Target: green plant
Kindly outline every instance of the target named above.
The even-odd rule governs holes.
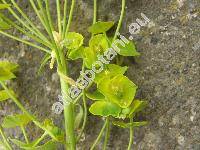
[[[119,42],[115,45],[121,51],[117,51],[120,56],[111,62],[117,64],[106,64],[102,67],[105,69],[97,73],[95,79],[89,84],[87,88],[83,88],[84,82],[80,85],[70,78],[68,65],[69,59],[75,61],[78,59],[82,59],[82,72],[93,67],[99,70],[100,66],[93,66],[100,56],[106,53],[108,48],[112,47],[116,40],[119,40],[118,35],[121,26],[125,8],[125,0],[122,0],[122,8],[119,22],[115,33],[113,37],[110,37],[105,33],[113,27],[114,22],[96,22],[97,0],[94,0],[94,14],[93,25],[88,30],[92,35],[87,47],[84,43],[84,38],[81,34],[74,32],[69,32],[69,30],[72,19],[75,2],[75,0],[71,0],[71,5],[68,18],[67,15],[68,1],[64,0],[64,5],[61,10],[61,0],[56,0],[57,8],[57,21],[55,25],[52,20],[49,5],[49,0],[36,0],[38,1],[29,0],[30,3],[44,28],[45,32],[42,32],[21,9],[14,0],[10,0],[10,4],[5,0],[1,0],[0,9],[7,9],[17,21],[17,23],[3,14],[5,13],[0,13],[0,34],[21,42],[45,52],[39,71],[40,74],[45,66],[49,61],[51,70],[56,64],[57,72],[60,78],[61,91],[64,103],[65,132],[55,126],[51,120],[47,119],[42,122],[35,116],[28,112],[20,102],[13,90],[7,87],[6,81],[15,78],[14,73],[19,66],[9,62],[0,62],[0,83],[3,89],[0,92],[0,101],[4,101],[10,98],[21,110],[23,113],[5,117],[0,129],[3,141],[0,141],[0,145],[2,145],[7,149],[12,149],[10,141],[22,149],[56,149],[56,143],[64,144],[66,148],[72,150],[76,149],[76,144],[80,139],[83,133],[86,124],[87,116],[87,112],[86,97],[94,101],[89,109],[90,113],[104,118],[105,122],[97,138],[91,148],[93,150],[100,140],[105,130],[104,150],[106,148],[109,137],[111,124],[124,128],[130,128],[130,139],[128,149],[130,150],[133,142],[133,128],[145,125],[148,122],[134,122],[133,119],[136,113],[142,110],[147,105],[146,101],[134,99],[137,88],[135,84],[124,75],[128,68],[119,66],[122,64],[124,56],[138,56],[139,54],[136,50],[135,46],[131,41],[125,42],[121,46]],[[23,135],[24,133],[25,143],[16,139],[7,139],[2,128],[13,128],[17,126],[21,128]],[[29,122],[33,122],[38,127],[44,131],[43,135],[37,139],[30,142],[26,131],[26,127]],[[36,42],[34,42],[22,39],[5,31],[13,27]],[[73,86],[81,88],[81,94],[72,101],[69,100],[68,91],[72,90]],[[47,136],[52,137],[45,145],[39,145]],[[90,87],[96,87],[96,91],[92,93]],[[78,137],[75,129],[80,128]],[[76,114],[75,108],[79,108],[79,112]],[[122,121],[129,118],[130,122]],[[79,100],[82,99],[83,107]],[[79,80],[83,79],[82,75]],[[117,54],[113,52],[112,55]]]

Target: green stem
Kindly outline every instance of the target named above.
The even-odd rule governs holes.
[[[64,12],[63,23],[63,27],[62,38],[63,40],[65,35],[67,23],[67,8],[68,0],[64,0]]]
[[[34,148],[36,146],[46,137],[47,133],[45,131],[44,134],[37,140],[33,146]]]
[[[49,1],[50,0],[45,0],[46,5],[46,9],[48,21],[50,26],[51,32],[54,31],[53,23],[52,20],[50,12]]]
[[[52,49],[52,47],[51,43],[48,43],[44,41],[32,34],[28,32],[21,27],[19,26],[14,22],[6,17],[2,14],[0,14],[0,18],[1,17],[9,24],[14,27],[19,31],[25,35],[31,38],[37,42],[40,43],[49,48]]]
[[[79,141],[82,135],[86,125],[87,119],[87,113],[88,115],[87,108],[86,99],[85,88],[82,93],[82,97],[84,108],[84,115],[83,124],[79,135],[77,139],[77,143]],[[85,71],[84,62],[83,63],[82,68],[82,72],[84,72]]]
[[[62,32],[62,28],[61,19],[61,15],[60,4],[60,0],[56,0],[57,8],[57,20],[58,24],[59,34],[63,33]]]
[[[72,20],[73,14],[75,3],[76,0],[72,0],[71,5],[69,16],[69,17],[66,29],[64,37],[65,37],[69,30],[70,25]]]
[[[3,87],[8,95],[19,108],[22,112],[28,116],[34,123],[34,124],[48,133],[54,140],[58,141],[58,140],[54,135],[54,134],[47,129],[43,127],[43,125],[32,115],[27,111],[19,101],[10,91],[7,87],[4,82],[0,81],[1,86]]]
[[[65,101],[64,110],[65,127],[66,137],[66,144],[67,142],[66,149],[69,150],[75,150],[76,148],[76,141],[74,125],[75,120],[74,111],[74,104],[68,100],[67,96],[65,95],[68,95],[69,86],[61,76],[60,78],[61,89],[63,100]],[[60,65],[58,69],[65,75],[68,76],[68,69],[66,60],[64,56],[65,55],[60,55],[63,56],[61,59],[64,64]]]
[[[95,24],[97,19],[96,20],[97,16],[97,0],[94,0],[94,6],[93,19],[93,24]]]
[[[23,126],[19,127],[21,128],[23,134],[27,144],[28,142],[29,144],[29,141],[24,127]]]
[[[130,136],[128,148],[127,150],[131,150],[131,149],[133,142],[133,138],[134,134],[133,131],[133,127],[131,125],[130,130]],[[133,122],[133,117],[131,117],[130,120],[130,124],[134,123]]]
[[[66,139],[67,146],[66,148],[70,150],[75,150],[76,148],[76,142],[74,126],[74,104],[73,104],[67,99],[65,95],[69,94],[67,92],[69,88],[66,82],[61,78],[60,80],[61,84],[61,86],[62,96],[64,97],[64,101],[65,101],[69,104],[64,105],[64,115],[65,123]]]
[[[49,43],[48,39],[42,34],[39,30],[27,16],[19,7],[15,1],[13,0],[10,1],[12,2],[14,6],[23,17],[31,26],[40,36],[38,37],[45,41]]]
[[[37,0],[38,5],[40,10],[42,13],[40,14],[35,4],[31,1],[30,1],[34,10],[41,22],[43,26],[47,32],[51,39],[52,41],[53,39],[51,35],[51,31],[48,20],[47,14],[45,9],[44,8],[41,0]]]
[[[94,150],[95,146],[97,145],[101,138],[106,127],[108,123],[108,119],[106,117],[106,120],[97,138],[91,147],[90,150]]]
[[[0,133],[2,137],[4,142],[9,150],[12,150],[12,148],[7,139],[5,135],[2,127],[1,126],[0,124]]]
[[[104,143],[103,150],[106,150],[107,145],[110,134],[110,122],[108,118],[108,122],[106,126],[106,133]]]
[[[9,34],[1,30],[0,29],[0,34],[1,34],[8,37],[23,43],[36,48],[41,50],[45,52],[50,54],[51,52],[50,51],[45,49],[46,48],[41,47],[30,42],[25,40],[23,40],[19,38]]]
[[[35,29],[34,31],[29,25],[26,24],[28,23],[25,22],[21,19],[20,18],[13,10],[14,9],[9,8],[8,9],[13,16],[25,27],[30,31],[40,38],[40,36],[36,31],[35,33]],[[5,0],[2,0],[3,3],[8,4]]]
[[[113,39],[113,43],[116,39],[117,37],[117,35],[121,27],[123,18],[124,17],[125,7],[126,0],[122,0],[122,7],[121,11],[120,20],[119,20],[117,28]]]

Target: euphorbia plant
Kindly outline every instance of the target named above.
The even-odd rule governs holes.
[[[119,37],[118,36],[124,14],[125,6],[125,0],[122,0],[122,8],[120,17],[116,31],[113,36],[109,36],[105,33],[113,27],[114,22],[100,22],[96,20],[97,1],[94,0],[94,15],[93,24],[88,30],[91,34],[91,38],[88,45],[84,43],[84,38],[81,34],[74,32],[69,32],[70,26],[72,19],[75,2],[75,0],[72,0],[69,14],[67,17],[68,0],[63,1],[56,0],[57,15],[57,19],[56,23],[52,21],[50,10],[49,0],[36,0],[38,1],[29,0],[30,3],[44,29],[44,31],[37,27],[34,23],[22,10],[14,0],[1,0],[0,9],[7,9],[17,21],[14,21],[4,15],[3,10],[0,14],[0,34],[34,47],[45,52],[39,71],[40,73],[46,63],[50,62],[50,69],[56,67],[60,78],[61,92],[64,104],[65,132],[55,126],[51,120],[47,119],[42,122],[35,116],[25,109],[18,99],[14,91],[8,88],[6,81],[15,78],[14,73],[18,66],[9,62],[0,62],[0,82],[2,90],[0,93],[0,101],[4,101],[10,98],[21,109],[22,113],[11,116],[6,116],[0,128],[0,133],[3,139],[0,143],[7,149],[12,149],[10,141],[22,149],[56,149],[56,144],[59,143],[65,145],[66,149],[72,150],[76,149],[76,144],[80,139],[83,133],[86,124],[87,116],[87,111],[86,98],[93,100],[93,104],[89,108],[90,113],[104,118],[105,122],[97,138],[91,147],[93,150],[105,132],[104,149],[106,148],[109,137],[111,124],[124,128],[130,128],[130,139],[128,149],[130,149],[133,142],[133,131],[134,127],[143,126],[147,122],[134,122],[133,119],[136,113],[142,110],[148,103],[135,98],[137,87],[133,82],[124,75],[128,67],[121,67],[123,60],[122,58],[128,56],[138,56],[139,54],[136,50],[134,44],[123,37],[125,41],[121,46],[119,41],[117,45],[119,51],[114,52],[119,54],[116,58],[108,63],[104,61],[104,69],[95,74],[95,77],[85,89],[83,83],[79,84],[69,77],[69,70],[68,66],[69,60],[75,61],[78,59],[82,59],[82,73],[87,69],[93,68],[95,63],[99,57],[108,52],[107,51]],[[7,139],[2,128],[12,128],[20,126],[25,139],[25,143],[16,139]],[[30,141],[26,132],[26,127],[29,122],[33,122],[38,127],[44,131],[43,135],[34,141]],[[36,42],[22,39],[5,31],[13,27]],[[75,87],[80,89],[81,92],[77,98],[69,101],[69,91]],[[48,136],[52,138],[43,145],[40,144]],[[84,102],[82,107],[79,98]],[[128,123],[123,120],[130,119]],[[78,127],[81,132],[76,132]],[[79,113],[75,112],[78,107]],[[79,79],[83,78],[82,74]]]

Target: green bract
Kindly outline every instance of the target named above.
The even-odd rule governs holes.
[[[113,117],[118,116],[121,111],[121,108],[117,105],[108,101],[98,101],[94,103],[93,103],[89,109],[90,112],[94,115],[99,115],[104,117],[113,116]]]
[[[88,28],[88,31],[93,34],[105,33],[106,32],[112,27],[113,27],[114,23],[115,22],[96,22],[96,23],[92,25],[92,26]]]
[[[109,78],[104,78],[104,80],[98,84],[98,88],[105,97],[110,101],[118,105],[123,108],[125,108],[129,107],[133,100],[135,96],[137,87],[135,84],[126,77],[122,75],[117,75],[117,76],[111,79]]]
[[[17,114],[19,115],[9,116],[5,117],[3,121],[2,126],[5,128],[13,128],[19,126],[25,126],[30,122],[32,121],[27,115],[23,114]]]
[[[90,39],[89,43],[89,47],[86,47],[84,50],[84,57],[83,55],[85,64],[86,67],[91,69],[92,65],[95,61],[97,61],[98,58],[97,57],[98,55],[102,55],[109,47],[108,42],[105,36],[106,35],[100,34],[94,36]]]
[[[105,100],[105,96],[97,90],[98,91],[96,91],[92,93],[89,92],[87,93],[86,94],[87,97],[92,100]]]
[[[83,43],[84,38],[83,37],[81,34],[74,32],[69,32],[66,36],[65,41],[64,39],[63,44],[66,48],[71,50],[75,49],[75,50],[81,47]]]
[[[137,52],[136,49],[136,48],[133,42],[131,41],[130,40],[128,44],[125,44],[125,46],[118,44],[116,44],[119,48],[120,49],[119,54],[123,56],[138,56],[141,54]]]
[[[95,82],[98,83],[105,78],[110,77],[108,78],[112,78],[116,76],[117,75],[122,75],[127,71],[128,67],[124,66],[126,67],[122,67],[118,65],[114,64],[109,64],[105,66],[105,68],[101,73],[97,74],[96,74],[95,78]]]

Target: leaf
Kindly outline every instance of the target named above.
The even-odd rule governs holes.
[[[4,81],[9,80],[17,77],[10,71],[1,67],[0,68],[0,81]]]
[[[10,98],[11,97],[7,94],[6,90],[2,90],[1,92],[0,90],[0,102],[3,101],[4,101]],[[14,95],[15,95],[14,91],[10,89],[9,91]]]
[[[87,92],[86,95],[89,99],[94,100],[104,100],[105,98],[105,96],[97,90],[95,92],[91,93]]]
[[[20,114],[16,115],[10,116],[12,115],[8,116],[6,116],[3,121],[2,126],[5,128],[13,128],[19,126],[25,126],[32,120],[25,114]]]
[[[134,114],[138,112],[143,110],[148,104],[148,102],[146,101],[134,100],[132,104],[130,106],[130,110],[129,117],[130,117]]]
[[[124,48],[123,46],[119,44],[115,44],[119,47],[120,51],[118,53],[123,56],[138,56],[141,54],[137,52],[136,49],[136,48],[133,42],[131,41],[130,40],[128,44],[127,45],[126,43]]]
[[[6,9],[10,7],[12,5],[8,4],[0,4],[0,9]]]
[[[73,49],[77,49],[81,47],[83,43],[84,38],[81,34],[74,32],[68,32],[67,36],[66,34],[66,38],[63,42],[63,45],[67,48],[71,50]]]
[[[77,49],[72,49],[69,53],[68,58],[72,59],[73,60],[80,59],[78,58],[83,58],[84,47],[81,47]]]
[[[134,98],[136,93],[137,87],[133,82],[126,77],[122,75],[118,75],[111,79],[109,78],[104,78],[104,80],[103,80],[98,84],[98,88],[101,93],[110,101],[118,105],[122,108],[128,108],[132,102]]]
[[[89,110],[93,115],[97,115],[105,117],[111,116],[116,117],[114,116],[118,116],[121,111],[121,108],[115,104],[107,101],[98,101],[94,103],[93,103],[89,109]]]
[[[33,147],[33,146],[35,143],[35,141],[31,143],[28,144],[23,142],[16,139],[11,139],[12,142],[16,145],[22,149],[27,150],[54,150],[58,147],[55,146],[57,145],[55,141],[50,141],[44,144],[44,145]]]
[[[105,36],[106,35],[100,34],[94,36],[90,39],[89,43],[89,47],[86,47],[84,50],[84,56],[83,54],[85,65],[86,67],[91,69],[92,68],[92,64],[96,61],[97,61],[98,58],[97,57],[98,55],[102,55],[109,47],[108,42]]]
[[[112,121],[113,125],[124,128],[137,127],[139,127],[144,126],[148,124],[148,122],[146,121],[139,122],[127,123],[120,121],[113,121],[113,123]]]
[[[86,67],[91,69],[92,68],[92,64],[97,60],[97,55],[93,50],[93,49],[89,47],[85,47],[87,48],[84,48],[84,63]]]
[[[125,66],[123,67],[120,66],[115,64],[108,64],[102,72],[98,74],[96,74],[95,78],[95,82],[98,83],[103,79],[107,77],[112,78],[117,75],[122,75],[127,71],[128,67]]]
[[[88,31],[93,34],[105,33],[106,32],[112,27],[114,26],[114,22],[99,22],[101,21],[97,22],[88,28]]]
[[[6,61],[0,61],[0,68],[3,68],[9,71],[13,72],[17,71],[17,70],[19,67],[19,65],[15,63],[13,63]]]
[[[44,128],[45,131],[46,129],[47,133],[51,132],[59,141],[63,142],[64,140],[64,132],[59,128],[54,125],[52,120],[48,119],[45,119],[44,124],[43,122]]]
[[[6,23],[1,17],[0,19],[0,29],[5,30],[12,28],[11,27],[8,23]]]

